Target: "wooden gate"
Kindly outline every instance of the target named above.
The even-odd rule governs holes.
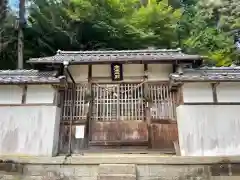
[[[148,130],[147,125],[144,120],[144,103],[143,84],[93,84],[92,88],[94,100],[93,101],[93,107],[91,119],[91,145],[147,145],[148,141]]]
[[[89,85],[85,84],[76,84],[75,86],[71,86],[62,93],[62,111],[59,146],[60,152],[65,153],[71,149],[72,152],[79,153],[81,149],[86,148],[88,144],[93,145],[116,146],[123,145],[130,146],[149,145],[153,148],[160,149],[169,149],[173,148],[173,141],[178,140],[175,108],[176,106],[176,94],[170,91],[168,84],[148,84],[148,89],[149,93],[147,98],[152,102],[150,107],[146,107],[147,104],[144,92],[144,83],[120,83],[118,84],[92,84],[91,89],[93,91],[89,91]],[[77,139],[75,136],[76,127],[80,125],[85,125],[85,139]],[[150,109],[151,122],[153,123],[149,124],[146,123],[146,111]],[[89,101],[89,93],[91,97]]]

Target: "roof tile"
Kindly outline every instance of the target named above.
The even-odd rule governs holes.
[[[203,67],[205,68],[195,69],[184,69],[182,74],[176,73],[170,74],[170,79],[174,84],[178,84],[184,82],[196,82],[213,81],[218,82],[223,81],[227,82],[228,81],[232,81],[236,82],[239,81],[240,83],[240,67]]]
[[[62,63],[65,61],[73,62],[78,63],[94,63],[113,62],[117,62],[122,61],[120,62],[139,61],[146,61],[179,60],[201,60],[202,58],[201,56],[195,55],[190,55],[182,53],[180,49],[174,49],[176,50],[170,49],[171,50],[163,49],[159,49],[157,50],[133,50],[111,51],[61,51],[59,50],[55,56],[47,57],[36,58],[32,58],[27,62],[34,63]]]
[[[65,78],[63,77],[56,77],[57,73],[56,71],[41,72],[37,70],[0,70],[0,84],[41,84],[58,84],[60,83],[62,78]]]

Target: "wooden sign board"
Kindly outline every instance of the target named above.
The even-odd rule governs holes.
[[[115,81],[119,81],[123,80],[123,65],[118,63],[114,63],[112,64],[111,65],[111,72],[112,80]]]

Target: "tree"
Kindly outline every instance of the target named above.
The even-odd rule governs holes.
[[[209,15],[208,16],[214,17],[215,15],[217,26],[225,31],[230,31],[234,29],[239,29],[240,27],[240,1],[238,0],[217,0],[213,1],[201,0],[198,5],[204,12],[211,12],[207,14]]]
[[[26,39],[25,46],[32,51],[26,51],[28,57],[52,55],[59,49],[71,50],[113,49],[130,49],[145,48],[149,46],[154,46],[167,48],[170,47],[176,47],[177,38],[174,32],[176,28],[176,23],[180,18],[181,15],[179,10],[175,10],[168,5],[167,1],[162,1],[159,3],[153,1],[147,6],[141,6],[138,0],[108,0],[104,1],[94,0],[72,0],[67,3],[64,1],[60,1],[34,0],[29,9],[29,25],[25,32],[25,37]]]
[[[216,3],[208,4],[202,0],[120,0],[38,0],[32,0],[28,9],[28,21],[27,26],[23,28],[24,34],[24,41],[25,47],[24,54],[25,60],[31,57],[50,56],[55,54],[58,49],[65,50],[83,50],[106,49],[137,49],[150,47],[152,46],[160,48],[176,48],[180,46],[183,50],[189,53],[195,53],[207,56],[213,60],[208,62],[220,65],[229,65],[232,61],[236,59],[236,51],[234,50],[233,37],[229,32],[238,26],[238,12],[235,12],[236,7],[230,7],[230,4],[226,5],[227,10],[222,6]],[[5,54],[2,58],[1,63],[9,64],[9,59],[16,61],[16,31],[10,18],[4,22],[5,26],[1,26],[4,33],[4,43],[11,37],[12,41],[8,45],[1,54]],[[223,19],[230,14],[230,19],[236,18],[229,25],[222,23]],[[10,66],[6,64],[5,68]],[[15,53],[12,53],[13,49]]]
[[[185,11],[185,16],[183,16],[180,27],[182,34],[182,45],[185,50],[190,53],[197,53],[206,56],[210,59],[207,63],[218,65],[216,66],[228,65],[232,64],[233,61],[237,60],[236,48],[235,48],[233,36],[227,32],[227,28],[225,28],[221,25],[220,20],[222,16],[219,9],[222,5],[221,3],[215,3],[218,1],[213,1],[213,3],[206,3],[211,1],[206,2],[203,0],[195,3],[195,5],[188,5]]]
[[[4,35],[5,33],[5,27],[7,20],[6,22],[7,8],[8,10],[7,5],[7,1],[5,0],[0,0],[0,53],[6,48],[9,43],[9,41],[5,41]]]
[[[180,9],[175,9],[169,5],[168,1],[162,0],[164,1],[156,2],[157,1],[152,1],[146,7],[142,7],[134,12],[131,17],[129,21],[129,25],[130,24],[141,33],[141,40],[146,46],[150,46],[152,45],[159,48],[177,48],[179,44],[178,43],[178,36],[176,32],[178,27],[177,25],[180,20],[181,16],[181,12]]]
[[[0,66],[4,68],[10,69],[15,68],[16,60],[16,45],[17,35],[15,26],[16,24],[16,17],[12,11],[6,6],[1,6],[3,10],[4,9],[0,15],[1,19],[0,17]]]
[[[7,10],[7,0],[0,0],[0,21],[2,21],[6,18]]]

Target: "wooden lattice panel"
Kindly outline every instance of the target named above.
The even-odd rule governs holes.
[[[89,104],[87,101],[86,103],[87,86],[83,84],[78,84],[74,87],[75,86],[70,86],[69,88],[64,91],[63,98],[63,102],[62,119],[66,121],[70,121],[71,117],[71,113],[72,115],[72,120],[86,119],[86,118],[88,111]]]
[[[92,119],[96,121],[114,121],[118,120],[122,121],[131,120],[144,120],[144,114],[143,91],[143,87],[136,84],[93,84],[93,98],[94,96],[93,106]]]
[[[176,97],[176,93],[171,91],[170,92],[170,88],[168,84],[149,84],[149,96],[152,102],[151,107],[151,113],[152,119],[161,120],[175,120],[176,118],[176,105],[175,101]]]

